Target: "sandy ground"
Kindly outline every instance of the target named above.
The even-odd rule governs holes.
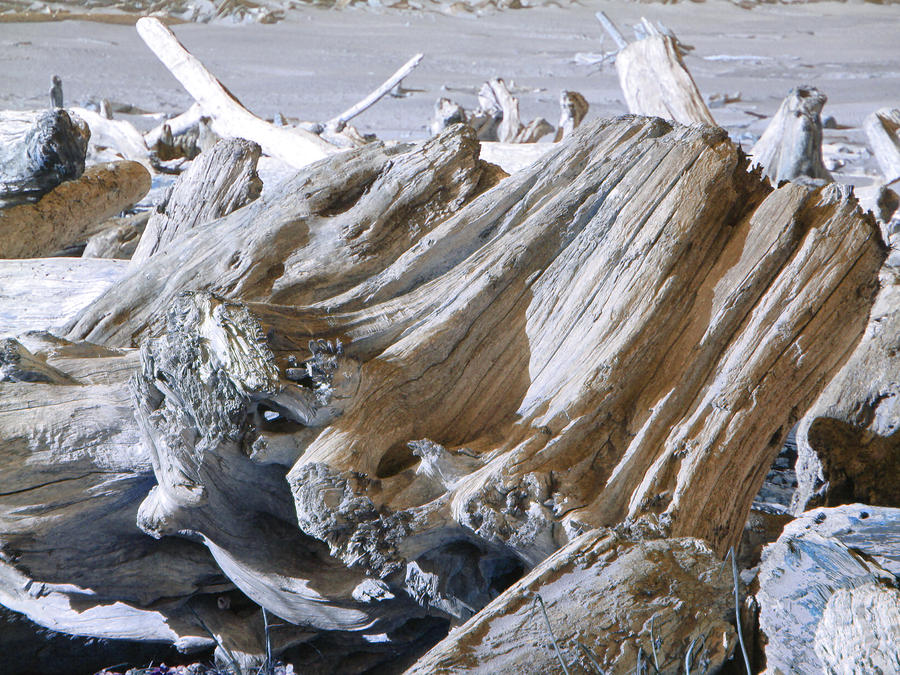
[[[848,129],[826,130],[826,157],[845,161],[838,180],[863,186],[872,182],[876,168],[867,153],[860,126],[865,116],[881,106],[900,106],[900,7],[826,2],[804,5],[763,5],[748,11],[721,0],[703,3],[645,4],[610,1],[571,6],[514,10],[480,16],[363,9],[295,11],[277,25],[182,24],[173,28],[180,39],[253,111],[268,118],[278,114],[322,122],[353,104],[417,51],[426,53],[424,61],[403,83],[411,92],[407,98],[387,98],[355,120],[358,127],[386,139],[425,138],[435,100],[446,95],[468,108],[475,106],[475,92],[484,80],[498,75],[515,84],[524,121],[538,115],[557,122],[559,93],[565,89],[581,91],[591,105],[590,117],[627,113],[614,67],[577,64],[575,55],[613,49],[593,13],[601,8],[627,33],[642,16],[663,22],[695,49],[685,60],[704,95],[740,93],[740,101],[711,110],[719,123],[747,147],[760,134],[789,89],[802,83],[816,86],[830,97],[824,112]],[[62,76],[67,103],[107,98],[149,110],[178,113],[193,101],[143,44],[131,26],[78,21],[0,24],[0,108],[32,108],[45,106],[51,74]],[[152,120],[131,119],[148,129]]]

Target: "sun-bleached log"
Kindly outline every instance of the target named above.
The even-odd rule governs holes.
[[[57,330],[98,297],[125,276],[128,266],[126,261],[100,259],[78,259],[58,257],[18,260],[0,260],[0,336],[15,335],[34,330]]]
[[[95,163],[125,159],[141,163],[147,169],[151,171],[150,156],[142,134],[129,122],[122,120],[113,120],[95,112],[84,108],[75,107],[70,110],[88,124],[91,133],[88,149],[90,163]]]
[[[204,114],[212,118],[212,128],[219,136],[244,138],[258,143],[266,153],[298,168],[303,167],[338,151],[335,147],[317,136],[301,129],[284,129],[266,122],[249,111],[204,67],[200,61],[184,48],[171,31],[158,20],[151,17],[143,17],[136,22],[136,29],[146,44],[199,104]]]
[[[220,142],[210,149],[200,154],[177,179],[167,200],[150,218],[132,257],[132,265],[137,266],[194,228],[232,212],[257,198],[262,190],[262,183],[255,170],[260,154],[260,145],[241,139],[227,139]]]
[[[806,178],[829,182],[833,179],[822,161],[822,138],[823,134],[821,111],[828,97],[814,87],[802,86],[792,90],[784,100],[763,134],[750,151],[754,164],[761,166],[764,174],[777,184],[782,181]]]
[[[115,215],[141,199],[150,190],[151,182],[149,173],[141,164],[131,161],[121,161],[90,166],[78,179],[61,183],[34,204],[22,204],[0,210],[0,258],[31,258],[49,255],[66,245],[79,241],[86,231],[101,221]]]
[[[894,108],[882,108],[866,117],[863,126],[871,149],[881,169],[885,184],[900,180],[900,109]]]
[[[675,35],[662,33],[652,24],[645,20],[642,25],[646,37],[629,44],[624,39],[608,18],[601,12],[596,15],[619,47],[615,62],[620,83],[629,111],[634,114],[653,115],[685,124],[701,124],[716,125],[715,121],[682,58],[682,48]]]
[[[60,109],[33,112],[0,111],[0,208],[39,200],[42,196],[64,181],[76,179],[83,173],[90,132],[84,121]]]

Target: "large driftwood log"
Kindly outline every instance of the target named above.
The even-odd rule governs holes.
[[[830,182],[832,178],[822,161],[822,142],[823,130],[820,112],[828,98],[814,87],[804,86],[791,90],[764,132],[750,152],[754,162],[763,168],[763,173],[776,183],[806,177]]]
[[[407,670],[407,675],[525,673],[558,673],[562,661],[573,674],[615,673],[639,673],[652,662],[660,674],[683,674],[685,663],[703,663],[708,672],[715,672],[736,648],[738,636],[729,620],[734,616],[731,574],[722,574],[722,564],[701,541],[690,539],[635,541],[602,529],[585,533],[541,564]]]
[[[149,170],[152,168],[150,164],[150,156],[142,134],[129,122],[122,120],[115,120],[107,118],[103,115],[84,108],[76,107],[71,109],[78,117],[86,122],[90,130],[89,155],[90,163],[95,163],[125,159],[141,163]]]
[[[885,183],[891,183],[900,179],[900,109],[883,108],[868,116],[865,120],[863,126],[871,149],[882,171]]]
[[[58,109],[35,112],[0,111],[0,208],[35,201],[64,181],[76,179],[83,173],[90,131],[85,123],[77,117],[71,117],[65,110]]]
[[[249,111],[191,54],[184,48],[171,31],[155,18],[143,17],[137,21],[136,26],[138,33],[148,46],[194,98],[200,106],[204,114],[211,118],[213,131],[223,138],[234,137],[245,138],[259,144],[266,153],[298,168],[305,166],[338,151],[336,147],[311,133],[298,128],[289,130],[275,126],[261,119]]]
[[[884,254],[875,225],[840,186],[771,188],[754,173],[722,130],[672,125],[654,118],[627,117],[584,125],[540,162],[498,183],[497,170],[481,161],[473,130],[458,125],[418,147],[367,145],[310,166],[277,193],[188,232],[174,245],[152,256],[70,322],[68,336],[122,348],[141,343],[139,371],[127,350],[116,362],[132,372],[131,397],[142,440],[138,444],[120,403],[90,433],[127,425],[129,460],[108,444],[42,432],[58,417],[0,419],[0,439],[9,438],[23,467],[51,474],[43,448],[51,442],[87,472],[109,460],[123,473],[128,461],[139,465],[144,487],[130,487],[122,516],[161,541],[202,541],[223,574],[252,600],[308,630],[387,636],[417,612],[464,620],[479,610],[518,576],[588,529],[655,514],[657,533],[704,538],[720,556],[738,541],[753,499],[788,429],[834,373],[862,334]],[[51,406],[60,420],[71,412],[57,397],[94,395],[68,386],[19,384],[0,392],[0,403],[15,409],[28,386],[34,407]],[[62,536],[36,514],[27,526],[34,538],[10,544],[49,551],[40,570],[63,570],[53,544]],[[71,622],[70,608],[16,594],[22,612]],[[10,563],[21,582],[44,583],[24,564]],[[50,364],[79,381],[90,367],[86,359],[76,367]],[[15,487],[0,491],[0,509],[16,506]],[[136,591],[123,588],[121,602],[134,609]],[[196,577],[185,572],[182,600]],[[91,476],[71,487],[92,490]],[[8,480],[37,485],[19,472]],[[79,520],[82,538],[95,534]]]
[[[138,201],[149,191],[151,184],[150,175],[142,165],[130,160],[90,166],[79,179],[60,184],[34,204],[23,204],[0,210],[0,258],[25,258],[46,256],[69,244],[79,241],[88,230],[99,222],[117,214]]]
[[[173,186],[166,203],[160,206],[161,210],[152,215],[132,257],[132,265],[138,265],[197,226],[225,215],[245,205],[258,197],[262,189],[262,183],[255,170],[260,154],[260,145],[241,139],[229,139],[221,141],[208,151],[201,153],[179,177]]]
[[[375,143],[353,150],[297,176],[274,194],[262,198],[224,218],[201,226],[183,238],[176,249],[161,252],[133,271],[114,291],[104,295],[72,326],[72,335],[88,336],[94,341],[131,345],[161,321],[177,294],[184,290],[208,290],[232,297],[289,304],[311,304],[342,292],[383,271],[438,224],[499,178],[497,169],[478,160],[479,145],[471,130],[459,125],[412,152],[402,146],[388,147]]]

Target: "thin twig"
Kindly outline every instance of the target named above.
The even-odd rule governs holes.
[[[399,69],[379,87],[362,100],[339,115],[326,122],[326,128],[332,129],[337,132],[341,131],[348,121],[366,110],[388,93],[412,71],[419,63],[424,55],[420,53],[413,57]]]
[[[534,604],[539,602],[546,624],[547,630],[550,636],[558,659],[565,675],[570,675],[569,671],[563,658],[551,626],[544,602],[540,594],[536,593],[532,605],[532,612],[534,608]]]
[[[273,665],[270,634],[270,627],[267,614],[265,607],[261,607],[264,624],[266,651],[266,671],[267,675],[273,675]]]
[[[693,639],[690,644],[687,652],[685,656],[685,675],[690,675],[691,659],[693,649],[696,639]]]
[[[243,675],[242,670],[232,654],[212,631],[206,623],[196,612],[192,606],[188,605],[188,608],[193,615],[197,620],[201,626],[209,635],[223,652],[229,660],[235,675]]]
[[[735,614],[738,637],[747,673],[747,675],[752,675],[749,660],[742,633],[740,610],[739,587],[739,579],[735,552],[733,545],[729,550],[727,556],[731,556],[733,578],[735,605]]]
[[[576,643],[581,649],[584,653],[586,657],[591,663],[594,667],[599,675],[605,675],[605,671],[601,667],[596,659],[590,650],[586,647],[580,641],[576,641]]]
[[[651,649],[654,661],[655,670],[658,675],[660,672],[656,647],[653,628],[654,624],[654,616],[652,616],[650,623],[650,631]]]

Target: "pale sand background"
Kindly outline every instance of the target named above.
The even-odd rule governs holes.
[[[391,10],[378,12],[364,8],[295,10],[278,25],[183,24],[173,27],[178,36],[252,111],[269,118],[280,112],[289,117],[323,122],[361,98],[416,52],[425,52],[425,60],[403,84],[414,92],[407,98],[386,98],[356,120],[357,127],[387,139],[425,138],[435,100],[446,95],[468,108],[475,106],[475,92],[484,80],[498,75],[518,86],[523,120],[540,115],[556,123],[560,90],[573,89],[583,93],[591,105],[590,117],[627,113],[613,66],[582,66],[572,60],[577,52],[601,52],[613,49],[593,13],[603,8],[630,38],[632,26],[642,15],[670,26],[683,42],[697,47],[685,60],[704,95],[741,92],[741,101],[711,110],[718,122],[747,147],[761,132],[791,86],[814,84],[830,97],[823,114],[850,128],[826,131],[826,156],[846,161],[837,178],[862,186],[871,184],[876,167],[867,153],[860,126],[865,115],[884,105],[900,106],[900,7],[830,2],[801,5],[763,5],[747,11],[724,1],[665,5],[610,2],[587,2],[580,6],[511,10],[480,17]],[[77,21],[0,24],[0,108],[44,107],[51,74],[62,76],[67,103],[103,98],[175,114],[193,101],[147,49],[131,26]],[[148,129],[152,121],[129,118]]]

